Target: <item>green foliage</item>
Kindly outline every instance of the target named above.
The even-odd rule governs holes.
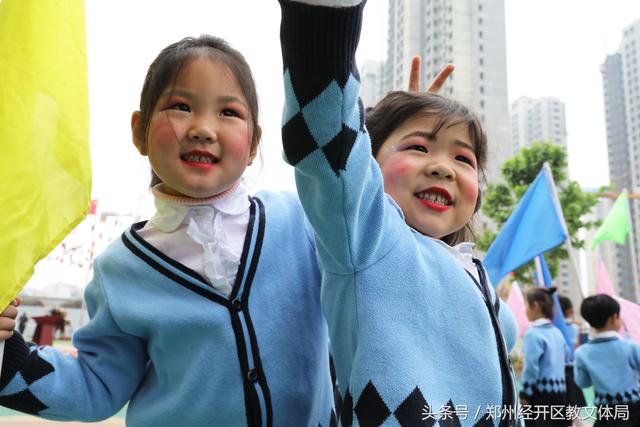
[[[495,184],[490,184],[485,191],[482,210],[485,215],[494,221],[499,230],[502,227],[522,196],[538,174],[545,162],[549,163],[556,186],[558,190],[558,195],[573,248],[584,248],[585,242],[577,236],[580,229],[589,229],[599,226],[598,222],[583,220],[583,216],[588,213],[597,203],[597,196],[584,192],[576,182],[568,180],[567,173],[567,157],[565,148],[552,143],[536,142],[530,147],[521,149],[517,155],[503,164],[500,172],[506,182]],[[565,247],[558,247],[544,255],[552,276],[557,274],[559,262],[569,257]],[[480,250],[487,251],[497,234],[489,230],[485,230],[477,236],[476,242]],[[531,282],[534,267],[532,262],[520,268],[516,273],[516,278],[523,282]]]

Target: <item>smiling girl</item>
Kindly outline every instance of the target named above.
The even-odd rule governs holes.
[[[358,0],[281,0],[282,12],[281,34],[286,101],[282,132],[286,159],[296,167],[297,190],[316,236],[323,274],[322,306],[328,321],[332,348],[342,399],[340,418],[343,426],[416,425],[453,425],[490,426],[515,424],[516,395],[507,351],[515,341],[515,322],[506,305],[500,302],[480,262],[473,258],[469,227],[480,204],[479,184],[486,157],[486,140],[479,118],[460,103],[432,94],[393,92],[366,114],[359,99],[360,81],[354,58],[365,3]]]

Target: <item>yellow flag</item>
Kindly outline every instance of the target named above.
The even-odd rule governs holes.
[[[35,263],[44,257],[85,217],[89,204],[91,181],[91,171],[88,139],[89,125],[84,0],[0,0],[0,260],[0,312],[17,295],[32,274]]]

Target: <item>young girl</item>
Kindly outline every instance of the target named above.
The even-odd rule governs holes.
[[[533,411],[530,417],[525,420],[525,426],[564,426],[571,425],[571,421],[557,419],[563,416],[566,402],[565,364],[567,353],[566,343],[562,334],[552,323],[555,313],[552,296],[556,288],[545,288],[537,287],[528,289],[525,293],[525,304],[527,317],[532,323],[523,338],[524,360],[522,378],[522,390],[520,394],[523,405],[529,405]],[[552,406],[564,409],[553,416]]]
[[[364,4],[357,0],[306,0],[302,2],[281,0],[282,10],[281,33],[286,101],[282,131],[286,159],[296,167],[296,180],[301,201],[315,232],[323,273],[322,303],[329,325],[332,349],[342,395],[341,418],[342,426],[417,425],[484,425],[507,425],[515,423],[515,390],[507,353],[516,338],[516,325],[506,306],[500,303],[479,261],[472,258],[472,244],[465,242],[471,220],[480,205],[479,179],[486,156],[486,141],[479,120],[461,104],[436,95],[392,92],[369,113],[366,125],[372,136],[374,159],[359,97],[359,77],[354,60]],[[500,322],[507,326],[506,344]]]
[[[134,112],[131,120],[134,144],[141,154],[148,157],[159,184],[153,187],[157,211],[150,221],[133,225],[95,261],[94,276],[85,293],[91,321],[74,335],[77,359],[50,347],[28,347],[17,332],[6,343],[0,386],[0,404],[49,419],[93,421],[110,417],[129,401],[126,423],[131,426],[233,426],[330,425],[335,418],[329,367],[328,336],[320,308],[320,281],[313,238],[297,199],[291,194],[262,193],[251,198],[239,180],[255,156],[260,137],[257,96],[251,72],[243,57],[220,38],[206,36],[184,39],[165,48],[151,64],[143,86],[139,111]],[[15,319],[15,310],[8,308],[5,317]]]

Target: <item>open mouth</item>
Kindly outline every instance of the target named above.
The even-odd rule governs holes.
[[[181,160],[193,166],[200,167],[210,167],[215,164],[219,162],[219,159],[207,151],[195,150],[184,154],[180,155]]]
[[[453,201],[451,196],[445,189],[437,187],[431,187],[414,194],[420,201],[423,205],[433,210],[441,212],[448,210],[453,205]]]

